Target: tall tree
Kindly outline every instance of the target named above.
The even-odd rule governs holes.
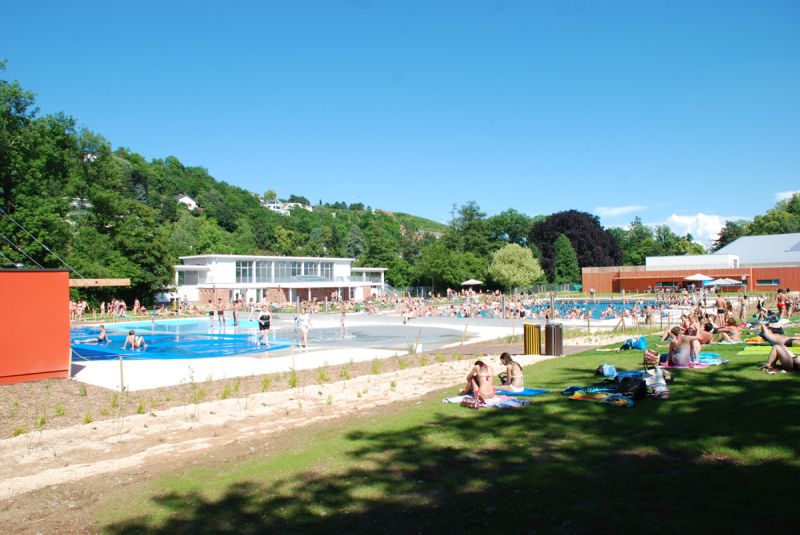
[[[601,226],[598,217],[587,213],[572,210],[553,214],[540,221],[534,223],[529,236],[529,243],[534,243],[542,253],[542,266],[547,274],[549,279],[553,279],[554,243],[559,234],[565,234],[573,245],[580,267],[595,266],[608,266],[620,264],[621,256],[619,246],[615,237]]]
[[[567,236],[561,233],[556,239],[554,243],[554,263],[553,282],[560,284],[577,282],[581,280],[581,273],[576,252]]]

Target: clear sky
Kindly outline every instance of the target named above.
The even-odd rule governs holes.
[[[599,214],[605,226],[624,226],[637,214],[648,224],[666,224],[707,241],[727,217],[751,217],[772,207],[781,193],[800,190],[800,1],[726,1],[364,0],[49,2],[3,2],[0,57],[9,60],[5,76],[36,92],[43,112],[65,111],[90,129],[149,158],[174,155],[185,164],[204,166],[217,178],[259,193],[272,188],[282,197],[300,194],[314,202],[341,200],[448,221],[452,204],[475,200],[490,216],[512,207],[531,216],[572,208]]]

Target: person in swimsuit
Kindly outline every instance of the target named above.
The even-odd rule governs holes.
[[[134,330],[130,330],[128,335],[126,338],[122,349],[127,349],[127,346],[130,345],[131,349],[144,348],[148,347],[143,337],[139,336],[136,336]]]
[[[779,363],[782,370],[789,371],[796,371],[800,370],[800,359],[791,351],[786,346],[779,344],[772,345],[772,348],[767,363],[762,366],[762,370],[769,372],[775,371],[777,368],[774,366]]]
[[[667,363],[671,366],[688,366],[692,360],[692,356],[694,352],[692,347],[694,342],[700,339],[696,336],[690,336],[682,333],[681,328],[676,326],[671,329],[671,333],[673,338],[669,345],[668,358]]]
[[[214,307],[211,299],[209,299],[207,304],[209,320],[210,320],[210,326],[213,327],[214,323]]]
[[[92,338],[79,340],[74,341],[77,343],[88,344],[97,344],[105,342],[107,344],[111,342],[105,330],[104,325],[100,325],[100,331],[96,338]]]
[[[726,321],[726,325],[717,331],[718,335],[717,343],[724,342],[730,343],[741,341],[741,332],[736,323],[736,319],[730,318]]]
[[[509,353],[505,352],[500,355],[500,362],[507,370],[499,375],[501,382],[505,389],[514,392],[521,392],[524,388],[524,382],[523,371],[520,364],[513,360]]]
[[[466,387],[459,393],[462,395],[472,394],[479,395],[484,399],[488,399],[495,396],[495,392],[493,384],[493,373],[492,368],[487,365],[482,361],[478,359],[466,377]]]
[[[222,302],[221,298],[218,298],[218,302],[216,308],[218,323],[224,326],[226,322],[225,313],[225,307]]]
[[[270,347],[268,335],[271,323],[271,316],[268,305],[262,305],[262,310],[258,317],[259,333],[258,346],[260,346],[263,341],[266,347]]]
[[[761,335],[770,345],[781,345],[787,347],[800,347],[800,336],[789,337],[774,331],[771,327],[765,324],[761,324]]]
[[[303,313],[298,316],[297,321],[297,325],[300,331],[302,338],[302,347],[306,352],[308,348],[308,335],[311,327],[310,318],[308,311],[304,307]]]

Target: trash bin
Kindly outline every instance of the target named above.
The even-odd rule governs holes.
[[[545,354],[548,355],[558,356],[563,355],[563,334],[562,325],[557,323],[548,323],[545,327]]]
[[[541,355],[541,327],[537,324],[523,324],[524,346],[524,354],[529,355]]]

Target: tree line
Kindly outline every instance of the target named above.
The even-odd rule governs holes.
[[[115,148],[99,134],[78,126],[75,119],[62,113],[40,115],[33,94],[14,81],[0,80],[0,257],[0,263],[50,267],[71,266],[79,276],[90,278],[131,278],[131,288],[81,290],[99,298],[117,295],[146,299],[172,283],[172,268],[180,256],[204,254],[258,254],[355,258],[356,265],[388,267],[387,281],[396,287],[429,286],[442,293],[446,287],[458,288],[465,279],[476,278],[486,282],[488,288],[518,288],[546,282],[565,283],[580,282],[580,267],[643,263],[645,256],[704,252],[690,235],[676,236],[667,226],[648,228],[637,217],[628,229],[603,229],[597,216],[573,210],[531,217],[511,208],[490,217],[475,202],[453,207],[451,220],[446,226],[414,215],[374,210],[362,203],[318,202],[311,211],[294,207],[288,217],[263,208],[261,201],[278,198],[274,187],[260,195],[215,179],[203,167],[185,165],[173,156],[149,160],[127,148]],[[784,218],[771,213],[746,225],[748,230],[761,230]],[[176,200],[180,193],[196,199],[200,208],[192,212]],[[729,223],[719,240],[741,232],[740,223]],[[290,194],[286,201],[312,204],[302,195]],[[797,215],[797,201],[784,209]]]

